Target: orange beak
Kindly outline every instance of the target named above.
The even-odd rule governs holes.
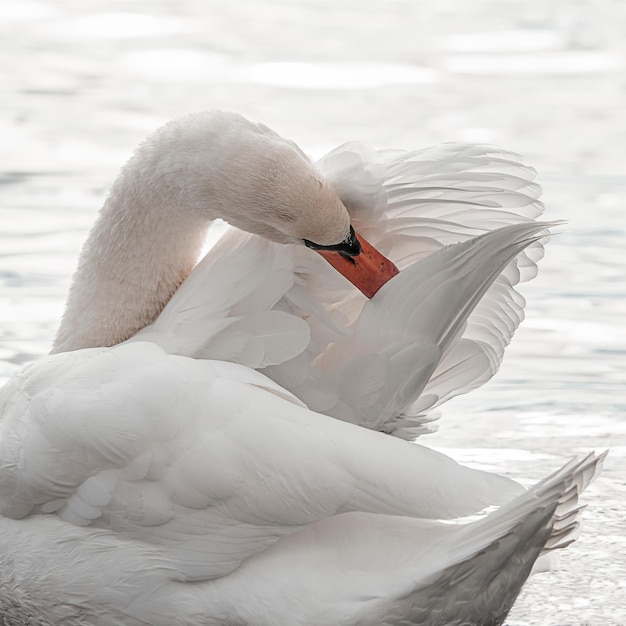
[[[350,256],[334,251],[320,249],[316,250],[319,254],[367,297],[372,298],[381,287],[399,272],[398,268],[388,259],[379,252],[361,236],[355,234],[361,245],[361,253],[355,256]]]

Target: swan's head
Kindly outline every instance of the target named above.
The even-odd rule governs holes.
[[[209,219],[220,218],[236,227],[278,243],[304,245],[324,253],[325,258],[366,294],[365,290],[349,276],[362,253],[362,245],[351,226],[349,213],[332,185],[325,180],[315,166],[294,143],[281,137],[264,125],[251,122],[236,113],[212,112],[192,115],[168,124],[156,133],[151,144],[152,152],[161,156],[159,181],[165,180],[170,189],[182,186],[184,198],[178,200],[178,204],[189,207]],[[348,274],[342,269],[345,261],[351,262]],[[391,263],[374,252],[397,272]],[[376,289],[392,276],[387,276],[379,285]],[[332,260],[340,259],[338,267]]]
[[[357,253],[354,237],[351,233],[350,215],[335,190],[322,176],[311,162],[292,144],[276,136],[258,135],[246,143],[235,159],[239,172],[237,190],[237,198],[221,208],[221,216],[233,225],[278,243],[307,245],[311,247],[343,247],[345,252]]]
[[[351,240],[350,215],[335,190],[296,145],[278,135],[265,126],[251,122],[239,115],[220,112],[215,112],[205,117],[204,132],[210,131],[205,147],[206,161],[207,203],[218,216],[240,229],[257,234],[277,243],[319,246],[340,246]]]

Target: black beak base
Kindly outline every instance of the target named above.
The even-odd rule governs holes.
[[[329,245],[320,245],[306,239],[303,240],[306,246],[315,250],[321,250],[334,251],[339,253],[343,256],[351,257],[358,256],[361,252],[361,245],[352,226],[350,226],[350,230],[348,235],[344,240],[337,244]]]

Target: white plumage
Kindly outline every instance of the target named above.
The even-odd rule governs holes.
[[[27,368],[0,391],[0,624],[237,624],[262,625],[502,623],[537,558],[567,543],[576,527],[577,496],[597,473],[602,456],[572,462],[528,492],[508,478],[463,467],[439,453],[405,440],[430,429],[431,410],[453,395],[473,388],[493,375],[522,316],[523,302],[513,286],[533,275],[547,225],[532,221],[541,210],[533,172],[515,156],[493,147],[449,145],[418,152],[377,151],[350,143],[321,160],[318,172],[290,142],[233,114],[197,115],[166,126],[125,167],[84,250],[54,354]],[[355,227],[403,270],[369,302],[297,239],[341,239],[345,230],[344,204]],[[190,274],[203,226],[219,214],[258,235],[231,230]],[[502,508],[470,524],[458,520],[495,504]]]

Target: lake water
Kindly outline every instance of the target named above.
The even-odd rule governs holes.
[[[190,111],[216,107],[237,110],[289,136],[314,156],[348,139],[361,139],[380,146],[415,147],[452,140],[489,141],[524,154],[540,173],[549,219],[566,218],[570,224],[550,243],[538,277],[522,290],[528,300],[527,318],[507,352],[500,374],[484,388],[446,405],[440,431],[427,441],[462,461],[529,481],[541,478],[569,456],[592,449],[612,449],[601,478],[585,493],[582,537],[564,552],[560,571],[532,577],[509,618],[508,625],[626,625],[626,38],[626,4],[621,0],[496,0],[282,1],[130,0],[54,1],[3,0],[0,15],[0,380],[49,350],[81,243],[118,168],[145,135],[168,119]]]

